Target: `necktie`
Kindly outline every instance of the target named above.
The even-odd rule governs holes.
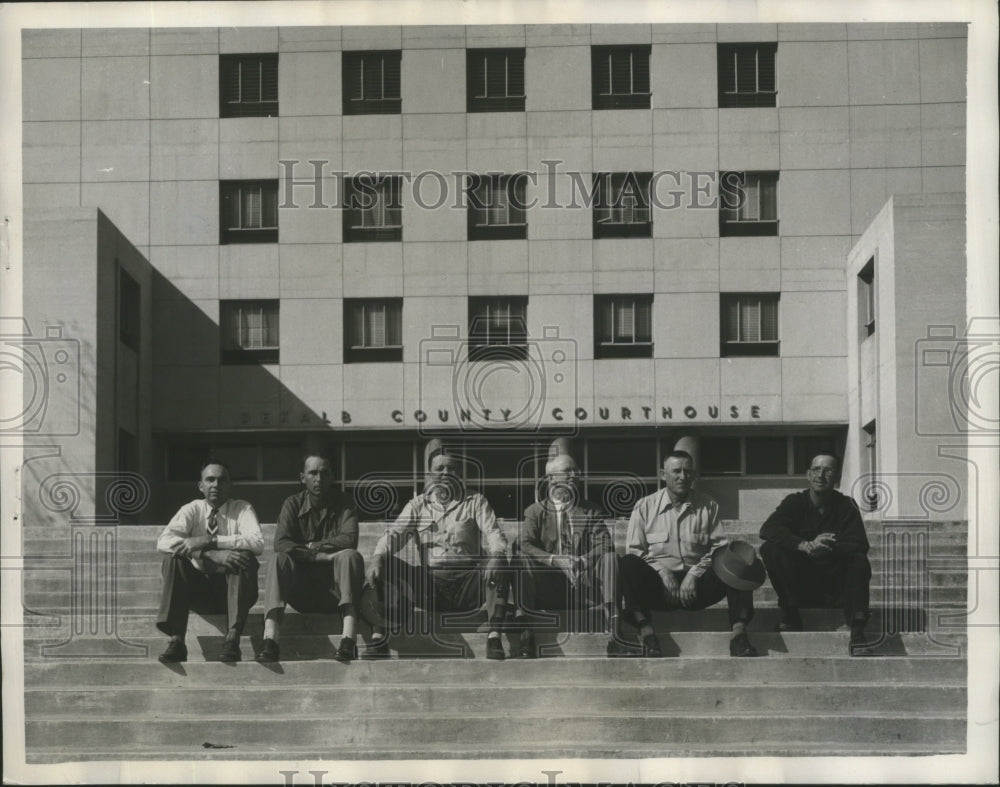
[[[573,553],[573,544],[568,514],[567,510],[563,507],[556,508],[557,524],[559,530],[562,549],[561,550],[562,554],[568,555]]]
[[[218,520],[217,522],[218,509],[214,508],[211,508],[211,512],[208,519],[207,528],[207,534],[213,539],[217,537],[218,533]]]

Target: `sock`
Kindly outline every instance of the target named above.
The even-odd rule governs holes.
[[[384,634],[382,632],[373,630],[371,637],[372,642],[378,641],[384,638]]]
[[[732,629],[733,636],[735,637],[742,634],[745,634],[746,630],[746,622],[737,622],[733,624]]]
[[[353,610],[353,605],[346,604],[341,607],[342,615],[342,636],[355,639],[355,629],[356,621]]]
[[[279,622],[277,618],[268,614],[264,622],[264,639],[270,639],[276,642],[278,641],[279,631]]]
[[[500,633],[499,632],[495,630],[491,630],[488,634],[488,639],[499,639],[500,635]]]
[[[639,625],[639,631],[640,637],[644,637],[656,634],[653,628],[648,621],[642,621]]]

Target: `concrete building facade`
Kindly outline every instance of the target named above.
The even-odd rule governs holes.
[[[842,489],[867,500],[857,483],[868,473],[933,472],[941,460],[909,425],[923,379],[912,373],[915,343],[934,325],[963,323],[966,27],[960,24],[592,25],[26,30],[23,37],[24,111],[25,309],[33,330],[61,325],[84,345],[129,347],[114,368],[84,365],[85,374],[128,376],[129,398],[93,398],[91,442],[109,447],[69,463],[83,471],[135,471],[149,479],[154,501],[142,516],[155,522],[192,495],[198,460],[211,452],[229,460],[242,491],[269,520],[295,483],[303,449],[329,449],[367,518],[389,517],[418,486],[425,436],[443,433],[467,456],[467,472],[503,516],[516,517],[534,494],[547,443],[557,434],[575,437],[591,496],[619,516],[655,485],[660,457],[680,442],[698,454],[704,488],[719,499],[726,517],[750,519],[766,514],[781,491],[796,487],[813,452],[829,449],[847,457]],[[859,334],[864,267],[876,257],[878,345]],[[62,276],[69,250],[52,230],[93,221],[76,236],[85,288]],[[85,250],[106,221],[144,263],[122,263],[129,255]],[[120,324],[118,342],[94,320],[75,320],[80,294],[99,317],[141,325],[138,344]],[[341,208],[352,194],[376,195],[358,212]],[[880,460],[872,465],[870,422],[877,423]],[[964,518],[955,506],[928,511],[931,518]],[[34,297],[53,285],[78,298]],[[99,277],[117,276],[117,289],[95,289]],[[895,501],[920,497],[906,487]],[[355,181],[365,171],[384,180]]]

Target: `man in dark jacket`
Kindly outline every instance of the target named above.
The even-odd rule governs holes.
[[[325,456],[311,455],[306,457],[300,479],[306,490],[286,498],[279,514],[274,544],[275,556],[269,567],[265,592],[265,627],[262,648],[256,659],[264,663],[279,661],[278,634],[286,603],[300,612],[340,612],[343,621],[342,638],[335,659],[346,662],[357,657],[354,604],[359,601],[364,577],[364,562],[357,550],[359,535],[356,513],[347,499],[333,489],[334,479],[332,462]]]
[[[809,488],[787,496],[765,522],[759,532],[763,542],[760,552],[777,595],[782,616],[778,631],[801,631],[803,626],[799,610],[804,605],[826,605],[832,595],[839,599],[851,631],[850,650],[852,655],[868,655],[864,630],[869,617],[869,588],[871,568],[867,555],[869,545],[860,512],[855,502],[835,489],[839,473],[839,458],[828,454],[819,454],[813,458],[807,474]]]
[[[521,607],[527,611],[550,610],[569,610],[576,614],[586,613],[591,604],[599,604],[611,638],[606,649],[609,656],[625,655],[625,649],[619,636],[618,570],[612,535],[605,524],[601,510],[592,502],[580,499],[578,485],[579,470],[576,462],[558,440],[553,446],[546,467],[547,493],[544,499],[526,508],[518,544],[520,554],[518,595]],[[537,648],[532,628],[523,628],[520,640],[520,657],[536,658]]]

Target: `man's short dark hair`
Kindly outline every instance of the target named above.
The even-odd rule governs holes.
[[[218,459],[217,457],[209,456],[201,463],[199,474],[199,480],[200,480],[206,468],[211,465],[217,465],[222,467],[226,470],[226,475],[231,477],[231,471],[229,465],[225,462]]]
[[[333,459],[330,454],[324,451],[313,451],[311,452],[306,452],[303,457],[302,462],[302,467],[304,470],[306,462],[311,458],[316,458],[326,462],[330,466],[331,470],[335,468],[335,465]]]
[[[663,458],[662,466],[666,464],[667,460],[673,458],[689,460],[693,465],[695,464],[693,456],[689,452],[682,450],[676,450],[676,449],[667,453]]]
[[[830,451],[820,451],[813,455],[810,461],[810,468],[816,457],[823,456],[833,458],[836,464],[836,469],[839,471],[842,465],[841,458],[836,454]]]

